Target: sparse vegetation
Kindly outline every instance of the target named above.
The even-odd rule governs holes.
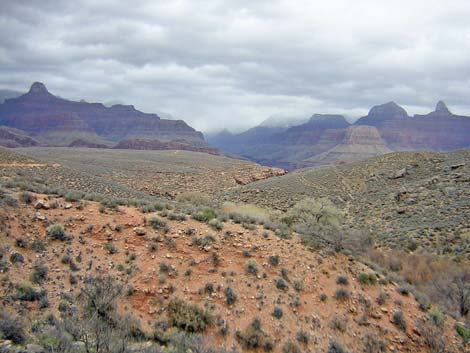
[[[67,239],[67,236],[63,227],[61,224],[56,223],[48,228],[48,233],[51,238],[63,241]]]
[[[167,309],[168,311],[168,317],[172,325],[190,333],[195,332],[201,332],[205,331],[212,322],[212,318],[210,314],[195,304],[189,304],[180,299],[174,299],[169,302]]]

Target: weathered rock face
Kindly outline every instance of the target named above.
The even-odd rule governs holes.
[[[393,115],[389,110],[386,119],[380,116],[370,114],[366,117],[359,120],[356,124],[361,126],[366,122],[378,128],[381,135],[389,147],[395,150],[417,150],[421,149],[442,150],[449,150],[462,148],[470,146],[470,117],[460,116],[452,114],[443,101],[438,101],[435,111],[425,115],[416,115],[410,118],[403,109],[398,109],[396,106],[394,111],[402,113]]]
[[[188,126],[184,121],[160,119],[157,114],[147,114],[139,111],[129,105],[115,105],[109,108],[100,103],[75,102],[59,98],[49,93],[44,84],[36,82],[31,87],[29,92],[17,98],[7,99],[0,107],[0,124],[20,129],[29,133],[40,134],[55,132],[68,132],[72,134],[76,132],[92,133],[111,141],[117,141],[125,139],[144,138],[158,139],[164,141],[170,141],[176,139],[183,139],[194,145],[207,146],[201,133]]]
[[[74,147],[93,148],[110,148],[107,145],[89,141],[82,139],[76,139],[69,144],[68,147]]]
[[[320,165],[326,165],[347,163],[374,157],[380,155],[387,153],[392,152],[387,146],[381,137],[379,131],[374,126],[350,126],[346,131],[343,141],[331,149],[327,151],[314,156],[308,159],[309,164],[313,166]]]
[[[157,140],[135,139],[131,139],[120,141],[117,145],[112,148],[117,149],[122,149],[145,150],[186,150],[196,152],[201,152],[216,155],[221,155],[217,149],[209,147],[200,147],[192,145],[183,140],[175,140],[164,142]]]

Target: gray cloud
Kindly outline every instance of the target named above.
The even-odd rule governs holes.
[[[85,0],[72,2],[23,0],[0,3],[0,88],[25,90],[32,81],[40,80],[46,83],[50,91],[63,97],[93,101],[122,101],[149,112],[164,111],[183,119],[198,129],[209,130],[224,128],[240,129],[255,125],[271,115],[308,116],[316,112],[337,112],[352,116],[364,115],[372,105],[394,100],[414,113],[428,112],[438,99],[444,99],[457,113],[470,114],[470,50],[469,3],[465,0],[454,0],[449,4],[435,0],[390,1],[380,0],[365,0],[358,2],[346,0],[331,0],[326,2],[275,0],[267,2],[259,0],[243,1],[192,0],[152,1],[99,1]]]

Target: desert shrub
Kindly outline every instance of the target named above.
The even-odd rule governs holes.
[[[154,216],[149,219],[148,222],[151,227],[156,230],[164,228],[167,225],[166,222],[161,219],[161,218]]]
[[[392,321],[400,330],[405,331],[406,331],[407,325],[402,311],[400,310],[398,310],[393,313]]]
[[[290,340],[289,341],[285,343],[282,349],[282,352],[285,353],[302,353],[302,351],[295,343]]]
[[[268,263],[272,266],[278,266],[280,262],[280,256],[278,255],[272,255],[268,257]]]
[[[364,349],[365,353],[386,353],[387,351],[387,346],[385,342],[380,340],[377,338],[369,334],[367,334],[364,338]]]
[[[65,200],[69,202],[75,202],[80,200],[84,197],[84,193],[76,191],[72,191],[74,192],[70,192],[65,195]]]
[[[285,280],[289,282],[289,273],[287,268],[283,267],[280,271],[281,277]]]
[[[270,215],[268,211],[260,207],[254,205],[248,204],[236,204],[231,202],[227,202],[222,205],[221,211],[229,215],[229,217],[237,223],[251,223],[262,224],[270,222]]]
[[[347,353],[346,351],[340,343],[334,340],[331,340],[328,347],[327,353]]]
[[[0,338],[2,339],[11,340],[15,344],[23,344],[26,340],[26,336],[24,326],[20,319],[18,317],[10,315],[7,311],[0,307]]]
[[[389,296],[389,294],[383,291],[381,291],[378,296],[376,300],[379,305],[384,305]]]
[[[336,282],[337,284],[342,285],[348,285],[349,283],[349,281],[347,277],[343,275],[341,275],[337,277]]]
[[[288,289],[288,286],[286,282],[283,278],[277,278],[275,281],[276,287],[277,289],[282,290],[284,291]]]
[[[115,231],[120,232],[123,230],[123,225],[121,224],[116,224],[114,227]]]
[[[169,213],[168,213],[167,217],[169,220],[178,221],[182,221],[186,220],[186,215],[178,213],[171,212]]]
[[[347,328],[348,319],[346,316],[340,315],[334,315],[332,319],[330,325],[333,329],[343,332],[345,332]]]
[[[33,267],[31,275],[31,279],[34,283],[39,284],[40,284],[46,279],[48,271],[48,269],[44,264],[40,263],[37,263],[33,265]]]
[[[335,298],[339,300],[345,300],[349,298],[349,293],[347,289],[343,288],[338,288],[335,292]]]
[[[30,283],[26,282],[21,282],[16,289],[16,296],[15,294],[16,299],[20,300],[21,301],[36,301],[40,299],[42,295],[42,294],[33,287]]]
[[[22,192],[20,195],[20,199],[23,203],[27,204],[31,204],[34,200],[35,199],[33,195],[27,192]]]
[[[419,305],[420,310],[424,311],[428,311],[431,307],[431,303],[429,298],[425,293],[419,292],[415,292],[414,294],[415,298]]]
[[[62,225],[58,223],[56,223],[48,228],[47,231],[50,237],[53,239],[61,240],[62,241],[67,239],[67,236],[64,229]]]
[[[20,253],[16,252],[10,255],[10,262],[13,264],[19,263],[23,263],[24,261],[24,256]]]
[[[260,320],[256,318],[252,322],[243,332],[239,331],[236,332],[236,337],[238,341],[244,348],[249,349],[258,349],[260,348],[268,352],[273,350],[274,346],[274,342],[267,333],[262,330]]]
[[[291,218],[295,229],[302,235],[305,242],[312,246],[317,247],[329,246],[338,251],[342,250],[344,237],[342,227],[343,219],[344,215],[336,207],[331,201],[326,198],[315,199],[311,198],[307,198],[297,203],[292,207],[287,216]]]
[[[15,239],[15,245],[20,248],[26,248],[28,247],[28,243],[27,239],[20,237],[19,237]]]
[[[320,301],[324,302],[326,301],[328,297],[327,295],[323,293],[323,294],[320,295]]]
[[[44,243],[39,239],[36,239],[31,242],[30,246],[32,250],[38,253],[43,252],[45,249]]]
[[[190,236],[194,235],[196,232],[196,230],[194,228],[188,227],[184,230],[184,234]]]
[[[4,205],[13,207],[17,207],[18,205],[18,204],[17,200],[10,195],[6,193],[2,190],[0,188],[0,205]]]
[[[214,210],[212,209],[206,209],[202,211],[200,211],[192,215],[192,218],[200,222],[207,223],[211,220],[217,217]]]
[[[216,230],[222,230],[223,228],[223,223],[219,220],[215,218],[213,219],[211,219],[208,223],[210,227]]]
[[[224,292],[226,299],[226,303],[229,305],[231,305],[236,302],[237,298],[237,296],[233,289],[229,286],[225,288]]]
[[[469,343],[470,341],[470,328],[462,326],[463,325],[456,324],[455,327],[456,331],[458,334],[463,340],[465,344]]]
[[[438,308],[434,308],[430,314],[429,316],[431,320],[435,326],[442,327],[444,323],[445,317],[441,310]]]
[[[359,273],[358,278],[359,282],[366,285],[373,285],[377,284],[377,276],[373,273],[368,274],[364,272],[360,272],[362,273]]]
[[[202,248],[208,247],[209,246],[214,242],[218,239],[217,238],[211,234],[208,234],[202,237],[196,237],[192,238],[191,243],[199,246]]]
[[[246,262],[245,267],[245,271],[250,274],[257,275],[258,271],[258,265],[255,261],[251,260],[250,260]]]
[[[146,204],[144,204],[140,206],[139,209],[142,213],[151,213],[155,211],[155,209],[154,205]]]
[[[118,250],[115,246],[112,241],[109,241],[105,244],[104,249],[110,254],[115,254],[119,251]]]
[[[283,312],[282,308],[278,307],[274,307],[272,314],[272,316],[278,319],[282,318],[283,314]]]
[[[200,192],[196,192],[192,191],[194,192],[185,192],[178,195],[177,194],[176,200],[179,202],[189,204],[196,206],[210,206],[212,202],[211,200],[207,195]]]
[[[302,330],[301,330],[297,332],[296,337],[299,342],[304,344],[307,345],[309,341],[310,338],[308,333],[306,331]]]
[[[169,302],[167,309],[168,311],[168,317],[172,325],[187,332],[193,333],[194,332],[204,332],[212,322],[212,318],[210,314],[195,304],[189,304],[180,299],[174,299]]]
[[[298,292],[302,291],[304,287],[304,285],[303,281],[299,280],[294,280],[292,284],[294,289]]]
[[[407,284],[403,284],[398,287],[397,290],[401,295],[408,295],[413,292],[413,287]]]

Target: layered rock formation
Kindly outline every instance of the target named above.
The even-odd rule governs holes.
[[[343,141],[331,149],[306,160],[313,166],[320,165],[342,164],[365,159],[392,152],[387,146],[381,137],[379,131],[374,126],[350,126],[346,131]]]
[[[122,149],[145,150],[186,150],[196,152],[201,152],[216,155],[220,154],[218,150],[214,148],[200,146],[202,147],[191,145],[184,140],[175,140],[164,142],[158,140],[138,139],[131,139],[127,140],[120,141],[117,145],[112,148],[117,149]]]
[[[410,117],[404,108],[393,102],[375,106],[369,111],[368,115],[359,119],[353,126],[359,128],[350,128],[350,124],[341,115],[328,115],[314,114],[307,123],[287,128],[273,128],[258,126],[236,136],[228,133],[210,138],[214,145],[235,154],[239,154],[263,164],[293,169],[322,164],[328,164],[367,158],[394,150],[452,150],[470,146],[470,117],[460,116],[451,113],[443,101],[438,101],[435,111],[428,114]]]
[[[177,139],[184,139],[188,145],[200,147],[208,147],[201,133],[193,129],[181,120],[169,120],[161,119],[157,114],[147,114],[139,111],[130,105],[115,105],[108,108],[100,103],[93,103],[69,101],[52,95],[42,83],[36,82],[31,87],[29,92],[17,98],[7,99],[0,107],[0,124],[6,126],[20,129],[28,133],[48,137],[42,142],[47,145],[47,140],[52,140],[51,144],[58,144],[67,145],[73,142],[78,137],[88,141],[101,143],[100,139],[115,142],[128,139],[157,139],[161,141],[171,141]],[[54,140],[55,134],[60,134],[60,140]]]

